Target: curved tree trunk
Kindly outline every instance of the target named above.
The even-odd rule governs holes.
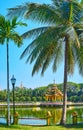
[[[65,125],[66,123],[66,115],[67,101],[67,65],[68,61],[67,63],[68,59],[68,36],[65,36],[65,56],[64,61],[65,59],[64,64],[64,78],[63,91],[63,103],[62,116],[60,124]]]
[[[7,55],[7,123],[9,127],[10,124],[10,97],[9,84],[9,50],[8,41],[6,45],[7,53],[6,51]]]

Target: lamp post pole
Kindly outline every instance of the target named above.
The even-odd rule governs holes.
[[[14,91],[15,87],[15,84],[12,84],[13,88],[13,117],[15,113],[15,95],[14,93],[15,89]]]
[[[15,90],[15,84],[16,80],[14,76],[14,74],[11,79],[11,81],[13,88],[13,122],[14,124],[14,120],[15,110],[15,92],[14,94]]]

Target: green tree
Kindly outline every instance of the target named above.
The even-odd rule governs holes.
[[[70,1],[72,0],[52,0],[52,5],[33,3],[27,3],[23,5],[19,6],[13,9],[11,8],[10,7],[8,15],[10,16],[14,16],[16,14],[18,17],[19,15],[22,16],[22,15],[27,19],[31,19],[31,20],[39,22],[45,24],[45,26],[33,29],[24,33],[22,36],[24,38],[34,38],[33,40],[24,51],[21,56],[21,58],[28,56],[26,62],[30,61],[30,63],[34,62],[33,70],[32,71],[32,75],[33,75],[41,69],[42,76],[49,65],[49,64],[53,62],[53,72],[57,72],[56,71],[60,62],[61,62],[64,56],[64,76],[63,95],[63,108],[62,115],[61,124],[65,124],[66,122],[66,116],[67,96],[67,75],[69,74],[73,74],[76,61],[78,61],[77,63],[79,64],[81,72],[83,75],[83,70],[82,61],[79,57],[77,58],[78,53],[80,46],[80,42],[83,38],[83,8],[82,3],[79,3],[75,1],[77,0]]]
[[[32,97],[32,101],[36,102],[37,101],[36,97]]]
[[[17,18],[15,16],[10,22],[10,20],[5,18],[4,16],[0,15],[0,42],[3,46],[4,43],[6,43],[6,47],[7,59],[7,96],[8,110],[8,122],[9,120],[8,125],[10,125],[10,112],[9,101],[10,103],[9,98],[9,48],[8,44],[10,41],[14,41],[17,45],[19,47],[22,43],[22,38],[15,30],[15,29],[17,26],[18,25],[22,26],[20,25],[27,25],[21,22],[17,22]]]
[[[29,97],[26,97],[26,102],[30,102],[31,101],[31,97],[27,96]]]

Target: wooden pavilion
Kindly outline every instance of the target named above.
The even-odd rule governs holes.
[[[45,96],[47,101],[62,101],[63,99],[63,95],[61,91],[59,90],[55,84],[54,84],[48,88],[46,93]]]

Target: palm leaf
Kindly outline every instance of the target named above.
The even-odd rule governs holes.
[[[19,34],[18,36],[18,33],[15,32],[10,35],[10,39],[13,40],[18,47],[22,45],[23,41],[22,42],[22,38]]]
[[[76,50],[76,58],[75,56],[77,64],[79,69],[79,73],[83,76],[83,44],[80,45],[82,46],[78,49],[79,48],[74,49]]]
[[[55,7],[60,7],[62,5],[63,1],[64,0],[51,0],[53,1],[53,5],[57,6]]]
[[[21,16],[19,17],[23,17],[23,16],[25,13],[27,9],[27,4],[29,3],[25,3],[22,5],[20,5],[14,8],[8,8],[8,12],[7,17],[12,18],[16,17],[14,16],[18,17]]]
[[[41,28],[37,28],[37,31],[36,29],[29,31],[21,36],[23,36],[23,38],[26,38],[27,35],[29,37],[35,35],[36,39],[32,41],[34,42],[30,43],[30,44],[24,51],[21,56],[22,59],[25,55],[26,57],[26,53],[27,55],[29,51],[29,54],[32,49],[33,51],[33,48],[37,50],[37,52],[41,51],[39,50],[47,46],[49,46],[49,44],[53,43],[57,43],[55,42],[59,40],[57,39],[61,37],[61,38],[65,35],[62,36],[62,32],[61,34],[62,31],[63,33],[64,34],[65,27],[62,26],[58,27],[49,27]]]
[[[63,48],[63,44],[60,43],[63,43],[63,39],[60,39],[56,48],[54,52],[54,54],[57,54],[52,57],[54,57],[53,66],[53,72],[56,72],[57,68],[59,65],[60,61],[62,61],[63,57],[63,53],[62,52]]]
[[[46,31],[49,27],[47,26],[43,27],[41,27],[33,29],[29,31],[28,31],[21,35],[24,39],[28,37],[29,38],[34,37],[34,38],[38,36],[42,33]]]
[[[42,23],[45,23],[54,24],[57,20],[59,23],[60,19],[60,13],[54,10],[53,6],[44,4],[40,4],[33,3],[29,4],[28,5],[28,9],[26,13],[25,14],[25,18],[30,18],[28,19],[36,20]]]

